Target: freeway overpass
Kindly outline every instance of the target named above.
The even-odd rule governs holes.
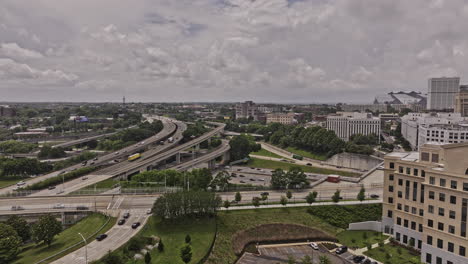
[[[117,133],[118,132],[111,132],[113,133],[109,133],[92,136],[74,140],[69,141],[59,144],[52,146],[54,148],[60,147],[65,148],[76,145],[88,142],[93,140],[97,140],[97,139],[109,137]]]

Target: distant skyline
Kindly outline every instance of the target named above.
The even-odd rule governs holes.
[[[376,95],[396,91],[414,91],[427,92],[427,82],[430,77],[459,76],[464,85],[468,71],[468,36],[465,31],[468,20],[468,2],[461,0],[412,0],[254,0],[98,0],[65,1],[61,0],[2,0],[0,4],[0,100],[11,102],[120,102],[125,95],[127,102],[235,102],[248,100],[277,103],[371,103]]]

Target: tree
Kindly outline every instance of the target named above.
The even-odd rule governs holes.
[[[288,200],[285,196],[281,196],[280,201],[280,203],[284,206],[286,206],[288,202]]]
[[[16,232],[13,227],[6,224],[0,223],[0,263],[10,263],[9,261],[16,257],[20,250],[21,243],[21,239]]]
[[[163,252],[164,250],[164,245],[162,240],[161,238],[158,244],[158,250],[159,252]]]
[[[357,195],[357,199],[362,202],[365,198],[365,188],[363,187],[362,186],[358,194]]]
[[[306,202],[310,205],[316,201],[316,192],[312,193],[311,191],[306,197]]]
[[[30,226],[24,218],[14,215],[12,215],[7,219],[6,224],[10,225],[17,233],[21,238],[23,243],[30,239],[31,235],[31,230]]]
[[[289,189],[286,193],[286,197],[289,199],[293,198],[292,197],[292,193]]]
[[[210,185],[213,188],[217,188],[217,187],[224,191],[226,187],[227,189],[229,182],[230,178],[231,180],[231,175],[229,172],[222,170],[224,171],[220,171],[211,182]]]
[[[301,188],[305,186],[303,185],[307,185],[310,183],[307,181],[307,177],[301,168],[297,166],[292,166],[294,167],[289,168],[289,170],[286,174],[286,176],[289,182],[289,186],[287,187],[297,188]]]
[[[189,234],[187,234],[185,238],[185,243],[189,244],[191,242],[191,238]]]
[[[295,260],[294,256],[290,255],[288,257],[288,262],[286,263],[291,264],[296,264],[296,260]]]
[[[336,190],[336,191],[332,197],[332,201],[336,203],[339,202],[340,198],[340,190]]]
[[[319,257],[319,264],[331,264],[331,262],[329,258],[328,257],[328,256],[323,255]]]
[[[145,260],[145,264],[150,264],[151,262],[151,254],[148,252],[146,252],[144,260]]]
[[[117,254],[113,253],[109,250],[107,254],[103,257],[102,262],[106,264],[123,264],[123,262],[122,260]]]
[[[281,169],[275,169],[272,174],[271,179],[271,186],[274,188],[283,189],[287,187],[289,183],[289,179],[287,177],[285,172]]]
[[[230,202],[227,200],[226,199],[223,203],[224,208],[227,210],[230,206]]]
[[[264,201],[268,199],[268,193],[267,192],[263,192],[262,194],[261,192],[261,200]]]
[[[259,207],[260,205],[260,200],[262,200],[258,197],[253,197],[252,199],[252,203],[255,207]]]
[[[260,144],[256,144],[253,138],[249,136],[243,134],[239,136],[235,136],[229,141],[230,147],[230,156],[232,160],[236,161],[247,157],[250,152],[252,152],[260,150],[261,148]]]
[[[242,199],[242,194],[241,196],[240,192],[236,192],[235,197],[235,201],[239,203]]]
[[[192,250],[190,245],[186,245],[182,247],[180,251],[180,255],[183,262],[186,263],[190,262],[192,257]]]
[[[37,242],[43,242],[50,246],[52,242],[54,237],[62,231],[62,226],[60,222],[55,219],[56,218],[51,215],[47,215],[40,217],[38,222],[35,223],[32,228],[32,235],[33,239]]]
[[[311,257],[309,255],[305,255],[301,260],[301,263],[304,264],[313,264],[312,261]]]

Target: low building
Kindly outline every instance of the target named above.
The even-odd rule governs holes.
[[[457,124],[429,124],[431,125],[424,124],[419,127],[418,140],[418,146],[421,146],[427,143],[435,142],[446,143],[460,143],[468,141],[468,123],[461,123]]]
[[[380,118],[374,116],[370,113],[359,113],[355,112],[351,113],[345,112],[340,112],[333,115],[328,115],[326,123],[326,128],[335,132],[338,137],[345,141],[349,141],[351,136],[357,134],[367,135],[374,134],[378,136],[380,135],[381,127],[381,122]]]
[[[6,105],[1,105],[0,108],[0,117],[12,117],[16,116],[16,110]]]
[[[272,123],[280,123],[285,125],[289,125],[296,124],[300,122],[304,119],[304,114],[302,113],[272,113],[266,115],[266,122],[267,124]]]
[[[432,143],[421,146],[419,152],[403,153],[391,153],[385,156],[383,207],[382,223],[384,232],[392,235],[396,241],[407,246],[412,247],[421,252],[421,263],[440,263],[447,264],[468,263],[467,252],[468,245],[467,232],[468,196],[468,143],[449,144],[443,143]]]
[[[388,112],[388,104],[343,104],[341,107],[344,112],[381,112],[385,113]]]

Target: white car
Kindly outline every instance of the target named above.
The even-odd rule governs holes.
[[[16,184],[18,186],[22,186],[26,184],[24,181],[21,181]]]
[[[53,209],[61,209],[65,208],[64,204],[63,204],[57,203],[59,204],[55,204],[53,207]]]
[[[318,250],[319,249],[317,243],[311,242],[310,245],[311,248],[315,250]]]

